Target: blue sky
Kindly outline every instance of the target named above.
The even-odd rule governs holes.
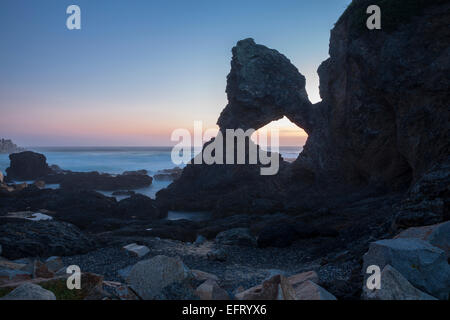
[[[264,0],[219,1],[203,0],[164,1],[112,0],[44,0],[40,1],[2,0],[0,6],[0,39],[2,44],[0,54],[0,137],[11,138],[23,145],[169,145],[171,131],[176,128],[193,127],[193,120],[203,120],[205,128],[214,127],[220,112],[226,104],[225,85],[230,66],[231,49],[239,39],[251,37],[258,43],[274,48],[287,56],[306,77],[308,94],[313,102],[319,101],[317,68],[328,56],[329,32],[351,0],[317,0],[313,1],[291,0],[268,1]],[[66,8],[73,3],[81,7],[82,29],[70,31],[66,27]]]

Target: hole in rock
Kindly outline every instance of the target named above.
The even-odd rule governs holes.
[[[307,133],[302,129],[285,117],[281,118],[283,119],[271,122],[265,126],[257,130],[252,137],[252,140],[265,150],[271,150],[273,143],[278,143],[279,152],[285,161],[292,162],[295,160],[302,151],[308,137]],[[278,139],[276,139],[276,132],[278,132]]]

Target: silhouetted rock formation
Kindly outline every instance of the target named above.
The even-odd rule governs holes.
[[[298,212],[343,204],[376,195],[402,193],[415,186],[428,171],[427,185],[437,178],[439,190],[434,190],[428,200],[426,187],[422,188],[420,199],[440,202],[436,211],[422,201],[416,209],[426,216],[430,214],[436,218],[421,217],[415,223],[422,221],[438,222],[448,218],[448,169],[432,169],[449,160],[450,148],[450,110],[447,105],[450,100],[450,59],[448,53],[450,42],[450,31],[447,26],[450,19],[450,4],[435,0],[411,12],[403,24],[392,25],[386,30],[371,31],[366,28],[355,31],[355,10],[359,10],[368,1],[360,0],[353,3],[331,31],[330,56],[319,68],[322,102],[312,105],[306,95],[304,78],[286,57],[274,50],[257,44],[251,39],[239,41],[234,49],[227,86],[228,104],[219,117],[218,124],[222,131],[228,128],[257,129],[285,115],[310,135],[303,151],[295,162],[286,167],[282,167],[277,177],[261,177],[251,166],[237,165],[188,165],[184,170],[182,176],[166,189],[158,192],[157,201],[175,209],[212,210],[219,215],[235,213],[254,213],[284,211]],[[387,21],[395,21],[395,17],[387,17]]]
[[[45,155],[29,151],[19,153],[10,155],[10,167],[6,169],[8,180],[34,180],[39,179],[47,183],[60,184],[61,188],[85,190],[101,190],[110,191],[126,189],[136,189],[150,186],[152,182],[152,177],[148,176],[146,170],[134,171],[127,171],[120,175],[114,175],[96,172],[74,172],[62,169],[57,166],[48,166]]]
[[[29,151],[24,152],[11,154],[9,155],[10,161],[10,167],[6,169],[7,177],[10,180],[32,180],[40,178],[45,176],[52,172],[48,165],[46,161],[46,157],[41,154]]]
[[[19,192],[15,192],[8,194],[0,194],[2,205],[0,209],[0,216],[5,215],[9,212],[15,212],[29,210],[36,212],[42,209],[50,210],[52,217],[58,220],[68,222],[84,230],[94,231],[98,232],[116,229],[131,222],[144,221],[150,221],[163,218],[167,216],[167,211],[158,209],[155,204],[154,200],[143,195],[135,195],[130,198],[118,201],[113,197],[108,197],[98,192],[86,190],[46,189],[39,189],[33,186],[30,186]]]
[[[7,258],[12,259],[17,259],[25,257],[46,257],[60,255],[76,255],[94,250],[97,246],[96,242],[91,238],[83,233],[76,227],[68,223],[53,221],[31,221],[22,219],[6,218],[0,217],[0,240],[3,250],[2,255]]]
[[[123,189],[134,189],[147,187],[151,185],[153,178],[145,174],[129,174],[114,175],[96,172],[66,172],[68,173],[58,175],[51,178],[53,182],[60,183],[61,188],[71,189],[92,190],[98,190],[111,191]],[[44,178],[45,182],[51,179],[50,178],[46,179]]]
[[[238,42],[232,50],[233,55],[231,63],[231,71],[227,78],[227,86],[226,91],[229,103],[222,112],[217,122],[221,130],[230,129],[257,129],[285,116],[308,132],[311,128],[310,118],[312,111],[305,87],[305,77],[299,73],[296,67],[283,55],[277,51],[255,43],[253,39],[246,39]]]

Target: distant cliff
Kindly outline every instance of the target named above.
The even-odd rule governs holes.
[[[0,139],[0,153],[12,153],[24,151],[24,149],[18,146],[11,141],[13,140],[5,139]]]

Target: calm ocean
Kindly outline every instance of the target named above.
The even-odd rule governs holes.
[[[94,171],[117,174],[126,171],[145,169],[152,175],[160,170],[173,168],[177,166],[171,160],[171,147],[30,147],[26,149],[41,153],[45,155],[49,164],[55,164],[66,170],[86,172],[90,171]],[[168,186],[171,183],[167,181],[158,181],[154,180],[152,186],[137,191],[153,198],[157,191]],[[284,158],[296,158],[301,151],[302,147],[280,147],[280,152]],[[7,154],[0,154],[0,169],[4,174],[6,169],[9,165],[9,159]],[[107,191],[102,193],[110,195]]]

